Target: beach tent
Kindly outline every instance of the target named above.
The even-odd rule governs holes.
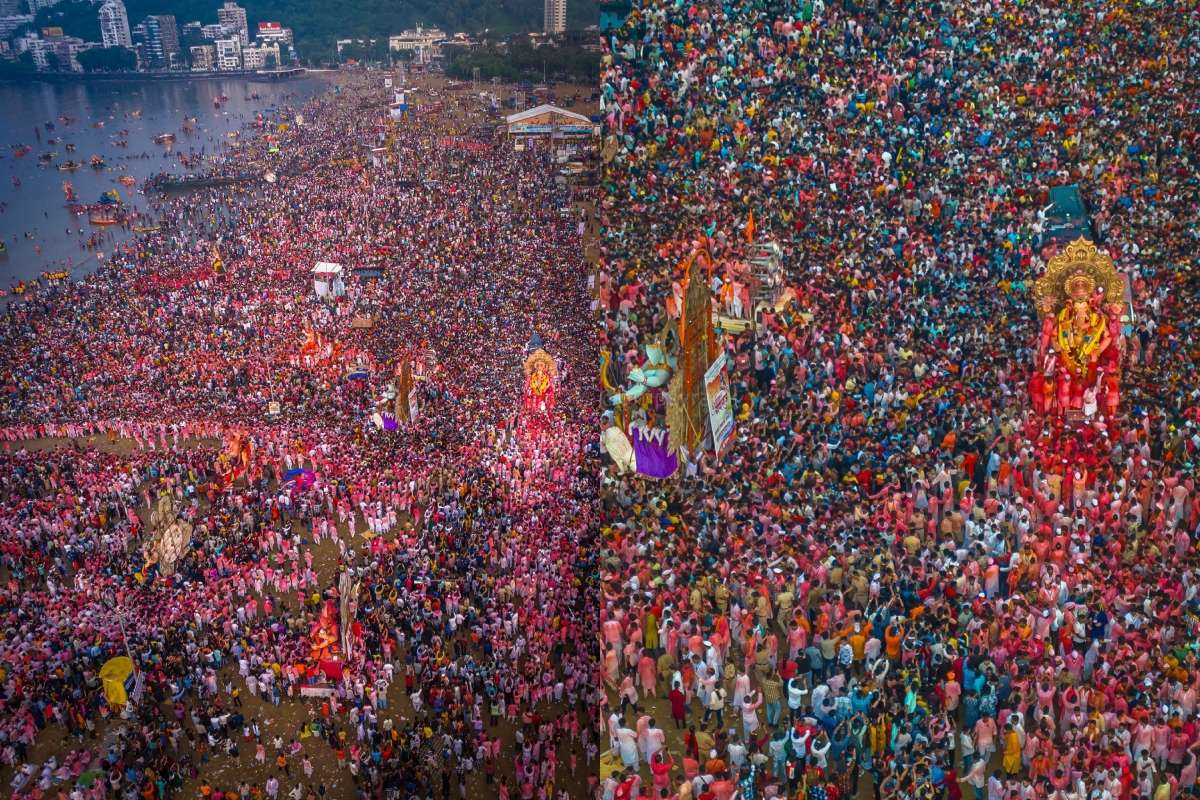
[[[328,262],[317,262],[312,271],[314,275],[314,290],[319,297],[327,297],[331,292],[331,286],[335,280],[340,284],[343,267],[339,264]]]

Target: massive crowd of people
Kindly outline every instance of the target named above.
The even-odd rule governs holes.
[[[1194,1],[922,2],[815,0],[698,3],[640,0],[622,27],[605,32],[601,84],[605,134],[599,298],[602,341],[618,380],[646,366],[646,348],[678,329],[683,263],[698,250],[712,254],[712,295],[721,315],[735,316],[751,246],[775,241],[782,250],[788,296],[746,331],[716,333],[730,370],[737,431],[723,450],[684,457],[677,478],[656,481],[609,463],[602,495],[600,627],[608,733],[616,757],[595,790],[602,798],[930,798],[1162,800],[1194,797],[1200,744],[1195,466],[1200,437],[1193,334],[1198,304],[1200,10]],[[1027,391],[1039,335],[1030,286],[1046,266],[1048,189],[1077,184],[1091,209],[1093,236],[1131,280],[1133,314],[1126,323],[1120,410],[1077,427],[1035,413]],[[602,420],[656,419],[658,393],[647,392]]]
[[[158,228],[122,246],[93,274],[13,303],[1,318],[0,440],[0,684],[0,767],[14,797],[239,797],[508,798],[560,800],[582,790],[579,776],[598,753],[591,631],[596,613],[587,601],[597,497],[595,464],[586,463],[592,398],[583,379],[595,359],[580,243],[581,224],[545,147],[514,148],[475,97],[413,95],[402,119],[391,120],[382,76],[368,74],[252,127],[210,169],[221,175],[228,164],[267,179],[155,201]],[[522,363],[533,340],[557,360],[556,406],[529,417]],[[120,655],[133,659],[126,706],[112,704],[99,672]],[[318,296],[311,271],[317,261],[343,264],[342,287]],[[412,374],[411,420],[387,397]],[[177,553],[164,544],[172,529],[188,531]]]

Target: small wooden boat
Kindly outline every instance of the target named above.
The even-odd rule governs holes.
[[[176,137],[173,133],[167,132],[155,136],[153,140],[156,144],[169,144],[174,142]]]
[[[73,160],[69,160],[61,164],[57,165],[57,169],[61,171],[75,171],[81,168],[82,164]]]
[[[94,169],[103,169],[106,165],[105,160],[97,155],[93,155],[90,159],[90,166]]]
[[[133,186],[136,182],[136,180],[133,176],[129,175],[124,175],[117,179],[121,184],[127,187]]]

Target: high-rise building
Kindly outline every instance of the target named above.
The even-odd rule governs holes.
[[[122,0],[105,0],[99,11],[99,19],[103,46],[108,47],[132,47],[132,41],[126,9]]]
[[[175,17],[171,15],[153,15],[148,17],[142,22],[145,32],[145,58],[152,66],[169,67],[177,60],[180,49],[179,35]]]
[[[132,39],[126,9],[122,0],[105,0],[99,11],[99,19],[101,31],[102,42],[105,47],[132,47]]]
[[[217,10],[218,22],[236,35],[243,47],[249,45],[249,38],[247,16],[246,10],[230,0]]]
[[[559,34],[565,32],[566,28],[566,11],[567,5],[566,0],[544,0],[544,33],[549,34]]]

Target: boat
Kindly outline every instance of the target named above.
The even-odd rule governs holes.
[[[104,127],[105,123],[103,120],[94,123],[93,127],[98,129]]]
[[[70,277],[69,271],[62,271],[51,272],[45,271],[41,273],[41,277],[45,280],[50,281],[59,281],[64,280]]]
[[[74,143],[68,143],[64,146],[67,152],[75,152],[77,147]]]
[[[90,166],[95,169],[102,169],[105,167],[106,163],[103,158],[96,155],[93,155],[90,160]]]
[[[135,226],[132,228],[133,232],[138,233],[144,233],[157,232],[160,228],[156,225],[154,226]]]
[[[136,179],[130,175],[124,175],[117,179],[121,184],[128,187],[132,186],[136,183]]]
[[[7,250],[7,246],[5,242],[1,241],[0,242],[0,254],[4,254]]]
[[[21,145],[14,148],[14,152],[13,153],[14,157],[22,157],[26,155],[32,151],[32,147],[27,145]]]
[[[175,134],[168,132],[155,136],[153,140],[156,144],[169,144],[175,142]]]
[[[61,164],[57,165],[57,169],[61,171],[76,171],[83,165],[72,160],[69,160]]]
[[[57,156],[57,152],[49,152],[41,154],[38,158],[39,163],[46,164],[54,160]]]
[[[19,281],[12,289],[13,294],[15,294],[19,296],[24,294],[26,290],[26,285],[23,281]]]
[[[134,119],[141,119],[143,111],[139,110],[135,110],[130,112],[130,116]]]
[[[110,210],[99,209],[91,212],[89,216],[89,223],[96,225],[110,225],[117,224],[119,221],[116,214]]]

